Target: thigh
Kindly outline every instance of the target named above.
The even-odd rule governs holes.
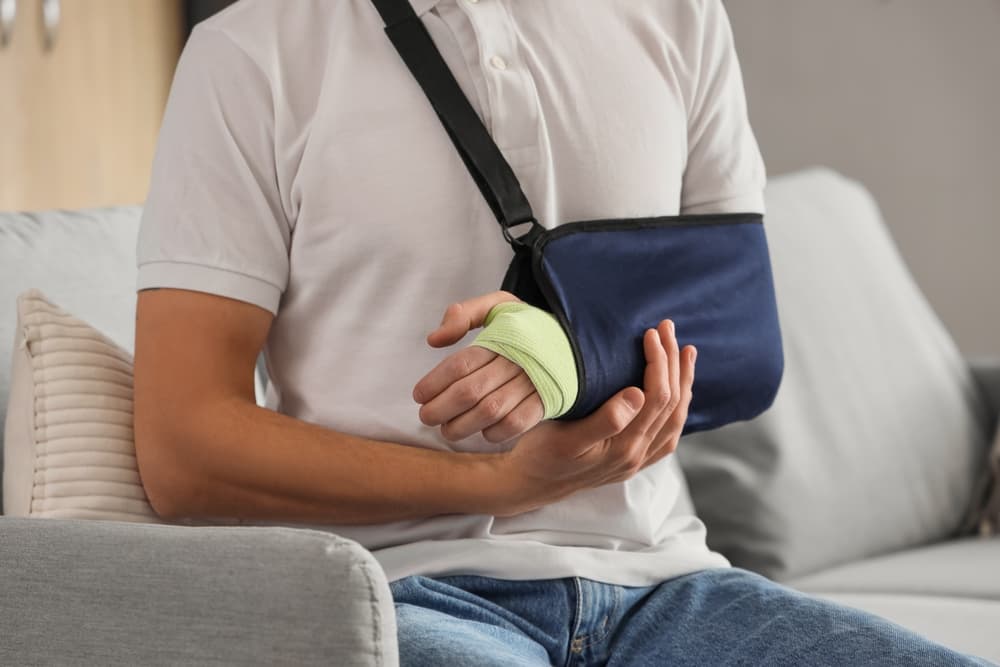
[[[609,666],[679,665],[879,665],[933,666],[989,664],[939,645],[881,617],[804,594],[740,568],[718,568],[698,572],[665,581],[631,610],[611,639]]]
[[[480,665],[484,666],[535,665],[551,665],[550,652],[558,648],[559,640],[545,628],[539,628],[533,618],[528,618],[488,597],[519,600],[531,597],[517,594],[524,586],[518,582],[469,577],[447,577],[439,579],[416,576],[402,579],[389,584],[395,601],[398,638],[401,665]]]

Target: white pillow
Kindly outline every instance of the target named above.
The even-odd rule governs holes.
[[[152,509],[140,481],[135,455],[132,424],[133,357],[101,332],[51,303],[38,289],[29,289],[17,297],[17,322],[4,442],[3,505],[6,516],[23,516],[92,519],[162,523]]]

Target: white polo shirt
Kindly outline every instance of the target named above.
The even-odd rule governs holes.
[[[196,27],[179,62],[164,119],[138,243],[138,288],[171,287],[202,291],[253,303],[276,314],[264,352],[272,382],[267,407],[342,432],[419,447],[495,452],[499,447],[476,435],[454,445],[420,422],[411,391],[417,380],[455,349],[434,350],[424,342],[448,304],[498,289],[511,255],[494,217],[421,89],[383,32],[381,19],[369,0],[243,0]],[[576,220],[717,212],[764,211],[765,168],[748,120],[742,81],[727,17],[720,0],[411,0],[432,39],[516,174],[540,223],[549,228]],[[646,585],[696,570],[730,564],[706,547],[704,524],[694,516],[674,458],[670,456],[623,483],[600,486],[520,516],[452,515],[366,526],[322,526],[371,549],[391,581],[406,575],[478,574],[514,580],[577,576],[626,585]]]

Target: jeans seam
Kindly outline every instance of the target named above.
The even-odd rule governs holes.
[[[576,597],[576,604],[575,617],[572,621],[569,636],[569,640],[567,645],[566,656],[564,667],[569,667],[573,661],[574,655],[572,649],[573,643],[576,638],[576,632],[580,629],[580,625],[582,620],[582,599],[583,595],[582,588],[579,577],[575,576],[572,579],[575,587]]]
[[[621,590],[617,585],[613,585],[614,599],[612,604],[611,611],[605,614],[607,621],[600,634],[594,633],[587,638],[590,640],[582,644],[584,648],[592,646],[599,643],[605,639],[610,632],[610,625],[618,609],[621,598]]]

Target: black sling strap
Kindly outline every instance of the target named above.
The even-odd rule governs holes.
[[[505,238],[513,244],[509,228],[526,223],[537,223],[530,206],[513,171],[466,97],[433,42],[424,25],[407,0],[371,0],[386,24],[385,32],[430,101],[473,178],[503,229]]]

